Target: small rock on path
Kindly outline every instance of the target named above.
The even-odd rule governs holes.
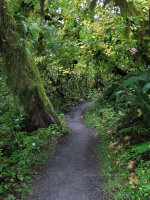
[[[71,107],[70,111],[66,115],[66,121],[68,125],[69,129],[69,134],[64,138],[63,142],[59,143],[56,149],[56,152],[53,158],[49,158],[46,165],[42,171],[36,177],[34,182],[33,180],[33,194],[29,196],[26,200],[108,200],[108,198],[101,188],[103,184],[99,176],[98,162],[96,157],[95,148],[97,144],[97,139],[95,138],[95,134],[93,130],[92,130],[84,124],[82,115],[85,108],[92,104],[92,102],[88,102],[84,103],[81,103],[73,107]]]

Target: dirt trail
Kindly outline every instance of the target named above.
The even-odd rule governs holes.
[[[94,134],[94,131],[87,127],[84,123],[82,117],[83,112],[85,108],[91,104],[91,102],[86,103],[81,103],[76,106],[72,107],[66,115],[66,121],[68,125],[69,129],[69,134],[65,138],[58,146],[54,157],[49,159],[45,169],[43,169],[37,177],[33,184],[33,195],[29,196],[26,200],[106,200],[108,199],[100,187],[103,184],[99,176],[98,165],[95,153],[95,149],[97,141]]]

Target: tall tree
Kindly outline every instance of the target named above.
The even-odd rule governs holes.
[[[0,3],[0,53],[2,57],[3,61],[3,71],[7,79],[7,84],[14,96],[16,96],[19,100],[24,106],[28,114],[28,116],[35,128],[41,127],[45,127],[53,123],[59,124],[59,120],[53,108],[52,104],[48,98],[45,92],[40,76],[39,71],[33,60],[32,55],[26,46],[25,42],[20,37],[17,27],[17,23],[13,17],[10,9],[8,4],[6,0],[1,0]]]

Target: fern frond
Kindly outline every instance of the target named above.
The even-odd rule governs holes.
[[[150,87],[150,83],[148,83],[144,85],[143,89],[143,93],[147,93],[149,91]]]
[[[143,127],[140,125],[135,125],[137,126],[133,126],[122,129],[117,133],[121,134],[130,133],[134,131],[137,131],[138,135],[144,134],[145,135],[150,133],[150,129],[148,129],[144,127]]]
[[[131,150],[132,151],[136,152],[137,154],[141,154],[147,152],[147,153],[150,152],[150,141],[137,145],[134,145]]]

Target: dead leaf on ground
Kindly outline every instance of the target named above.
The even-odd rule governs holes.
[[[114,142],[110,142],[109,144],[110,149],[111,148],[115,147],[118,143],[118,141]]]
[[[114,147],[116,148],[115,149],[117,152],[122,150],[123,148],[123,146],[119,145]]]
[[[127,141],[131,139],[131,136],[128,136],[128,135],[124,137],[124,141],[125,139]]]
[[[136,161],[131,160],[128,164],[128,169],[131,170],[135,168],[137,163]]]

